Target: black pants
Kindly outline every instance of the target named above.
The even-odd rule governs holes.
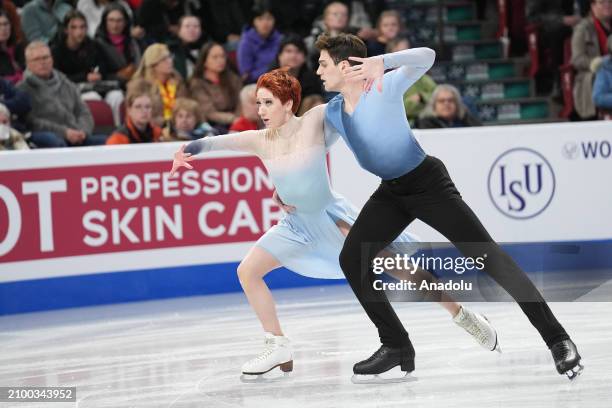
[[[391,242],[415,219],[419,219],[441,233],[467,257],[481,257],[483,253],[474,253],[474,246],[464,243],[486,243],[487,255],[485,271],[515,299],[534,327],[538,330],[548,347],[557,342],[570,338],[557,320],[537,289],[512,258],[500,249],[494,242],[477,217],[461,198],[444,165],[439,159],[429,156],[417,168],[396,179],[382,182],[363,208],[346,239],[340,257],[340,265],[350,285],[369,317],[378,329],[381,342],[386,346],[403,347],[411,343],[407,333],[391,306],[383,291],[374,291],[371,273],[363,273],[363,265],[369,266],[375,256]]]

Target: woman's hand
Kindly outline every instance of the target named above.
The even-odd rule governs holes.
[[[189,169],[193,169],[193,166],[187,163],[195,159],[193,158],[190,153],[185,153],[184,151],[186,144],[183,144],[175,154],[174,153],[174,158],[172,168],[170,174],[171,178],[175,174],[180,167],[185,167]]]

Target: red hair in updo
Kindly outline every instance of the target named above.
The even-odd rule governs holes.
[[[260,76],[257,82],[256,91],[260,88],[267,88],[275,97],[280,99],[281,103],[284,104],[289,100],[293,100],[292,111],[295,115],[301,102],[301,86],[299,82],[296,78],[289,74],[287,69],[281,69],[283,68],[273,70]]]

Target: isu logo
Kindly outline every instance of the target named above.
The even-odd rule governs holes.
[[[514,219],[527,219],[537,216],[545,210],[552,200],[555,190],[555,178],[553,170],[549,163],[540,153],[528,148],[515,148],[505,152],[497,158],[491,167],[488,178],[488,189],[490,198],[497,209],[505,215]]]

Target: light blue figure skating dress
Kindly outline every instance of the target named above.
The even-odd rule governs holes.
[[[284,266],[301,275],[314,278],[337,279],[345,278],[338,262],[345,238],[336,223],[339,219],[352,226],[358,214],[354,206],[343,197],[331,190],[328,174],[326,155],[327,149],[338,139],[338,134],[324,123],[325,105],[319,105],[300,117],[293,117],[280,128],[249,131],[200,139],[189,144],[184,151],[193,155],[211,150],[227,150],[248,152],[258,156],[265,165],[279,196],[285,204],[296,206],[296,211],[285,215],[279,223],[271,228],[257,241],[256,245],[264,249],[272,255]],[[417,243],[416,237],[404,231],[395,242],[402,247],[402,253],[406,253],[406,243]],[[397,248],[388,248],[393,252],[398,252]]]

